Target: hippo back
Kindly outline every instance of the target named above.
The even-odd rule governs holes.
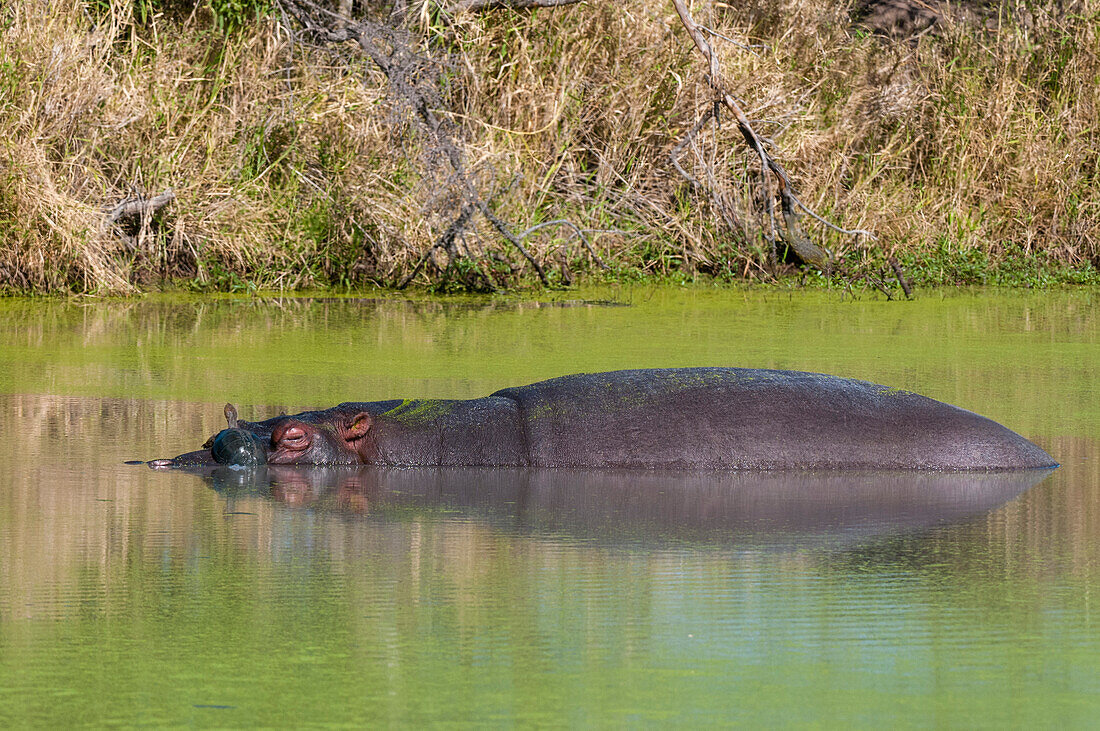
[[[580,467],[584,466],[731,469],[1006,469],[1047,467],[1056,464],[1042,449],[1007,428],[974,413],[915,394],[862,381],[810,373],[754,369],[692,368],[660,370],[635,370],[568,376],[493,393],[517,402],[532,467]]]
[[[529,461],[517,404],[510,399],[489,397],[469,400],[424,399],[340,405],[340,409],[368,411],[375,419],[376,452],[366,460],[376,464],[418,466],[526,466]]]

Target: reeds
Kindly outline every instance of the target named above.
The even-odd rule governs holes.
[[[458,214],[447,170],[432,162],[431,141],[400,115],[384,76],[351,46],[314,47],[295,40],[273,15],[226,33],[205,9],[138,15],[128,0],[7,3],[0,14],[0,286],[23,292],[131,293],[172,283],[214,289],[392,286],[401,281]],[[827,246],[849,272],[876,267],[892,252],[919,284],[1097,281],[1100,227],[1100,0],[1039,8],[1011,2],[994,9],[944,10],[934,29],[912,39],[871,36],[851,21],[851,7],[817,0],[758,0],[740,6],[699,5],[695,20],[713,30],[725,80],[792,175],[806,203],[838,225],[875,230],[877,242],[843,236],[803,219],[812,239]],[[499,214],[518,230],[563,217],[585,230],[611,273],[600,270],[568,227],[541,228],[523,242],[556,282],[591,277],[772,277],[765,263],[754,164],[732,123],[705,127],[680,156],[686,170],[711,185],[714,196],[701,195],[673,168],[668,155],[712,104],[700,62],[668,2],[648,0],[628,5],[591,4],[523,12],[500,10],[449,17],[432,3],[412,7],[407,18],[418,53],[436,60],[443,116],[454,124],[468,164]],[[501,288],[538,281],[529,267],[484,220],[461,236],[456,253]],[[154,194],[172,187],[177,199],[144,225],[107,226],[105,213],[129,196]],[[462,286],[441,254],[413,281],[438,286]],[[718,215],[715,201],[735,212],[735,221]],[[748,52],[721,37],[753,45]]]

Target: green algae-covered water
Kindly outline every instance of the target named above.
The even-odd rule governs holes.
[[[1100,292],[925,294],[914,303],[843,298],[837,294],[641,289],[561,295],[556,301],[315,299],[88,301],[0,300],[0,727],[16,726],[616,725],[1092,726],[1100,709]],[[123,464],[192,450],[223,425],[226,400],[247,419],[355,400],[470,397],[571,372],[692,365],[786,368],[842,374],[919,392],[988,415],[1039,443],[1063,464],[1052,475],[770,475],[585,472],[311,470],[199,476]]]

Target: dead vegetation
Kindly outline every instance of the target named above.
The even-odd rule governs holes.
[[[879,240],[848,236],[805,214],[794,228],[784,214],[805,212],[762,179],[760,151],[748,148],[734,116],[718,111],[708,68],[667,0],[625,6],[583,3],[548,9],[471,11],[430,2],[353,9],[349,24],[325,15],[339,6],[288,1],[238,30],[221,29],[206,7],[163,3],[160,14],[137,13],[132,1],[70,2],[7,4],[0,11],[0,283],[11,291],[128,293],[181,280],[199,288],[234,289],[427,285],[472,290],[498,290],[533,282],[568,284],[579,277],[772,278],[827,250],[816,264],[883,287],[900,270],[919,284],[1022,280],[1055,270],[1062,279],[1087,278],[1100,263],[1099,141],[1100,5],[1091,0],[1046,9],[1008,4],[965,12],[937,5],[935,21],[911,33],[870,34],[853,22],[853,7],[816,0],[757,0],[744,6],[701,4],[689,9],[719,59],[724,87],[807,207],[842,228],[874,230]],[[169,188],[175,193],[171,204],[111,222],[112,213]],[[371,55],[357,29],[370,30]]]

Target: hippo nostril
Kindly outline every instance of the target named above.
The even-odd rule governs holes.
[[[266,448],[260,439],[247,430],[241,429],[228,428],[216,434],[211,447],[211,452],[214,460],[220,464],[243,466],[252,466],[266,464]]]

